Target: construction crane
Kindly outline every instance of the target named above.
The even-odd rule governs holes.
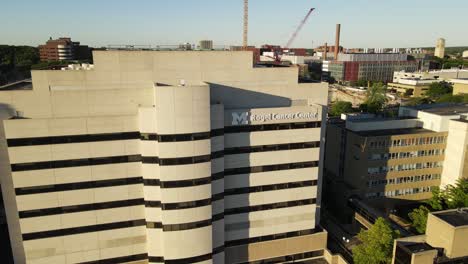
[[[248,0],[244,0],[244,18],[243,23],[244,21],[243,30],[243,47],[245,50],[248,46]]]
[[[312,13],[315,9],[316,8],[311,8],[306,15],[294,32],[290,39],[289,39],[287,43],[282,49],[280,48],[269,45],[265,45],[266,48],[270,49],[274,56],[275,57],[269,57],[274,59],[274,62],[278,64],[281,63],[281,57],[283,53],[283,50],[289,49],[290,46],[296,38],[298,34],[305,24]]]
[[[292,43],[296,38],[298,34],[305,24],[313,11],[315,10],[315,8],[311,8],[308,12],[304,19],[302,20],[300,24],[295,31],[291,37],[288,41],[284,48],[287,49],[289,48]]]

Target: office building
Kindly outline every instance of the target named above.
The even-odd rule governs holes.
[[[408,55],[404,54],[386,53],[378,53],[374,54],[366,53],[358,53],[350,54],[338,53],[338,60],[332,61],[323,61],[323,71],[328,77],[328,78],[338,82],[351,82],[361,80],[380,82],[391,82],[393,78],[393,73],[396,71],[412,72],[418,70],[418,63],[415,61],[408,60]]]
[[[445,39],[443,38],[439,38],[437,41],[435,49],[434,56],[440,58],[444,58],[445,54]]]
[[[200,49],[205,50],[212,50],[213,48],[213,41],[211,40],[201,40],[199,43],[199,45]]]
[[[75,42],[71,40],[71,38],[66,37],[62,37],[58,39],[49,38],[45,45],[39,45],[40,61],[51,61],[74,60],[91,60],[91,52],[88,46],[80,45],[80,42]]]
[[[0,91],[0,102],[8,107],[2,109],[1,180],[15,263],[242,263],[281,262],[325,258],[327,233],[319,228],[321,175],[324,131],[328,88],[326,83],[297,83],[298,69],[294,67],[278,68],[252,68],[252,53],[240,51],[119,51],[94,51],[94,68],[86,70],[50,71],[32,71],[33,89],[29,91]]]
[[[392,264],[461,264],[468,263],[468,207],[455,210],[449,210],[431,213],[428,214],[426,233],[425,235],[414,236],[396,239],[394,243]]]
[[[413,107],[400,107],[398,118],[382,118],[371,115],[351,114],[343,116],[343,120],[329,124],[327,128],[327,140],[325,162],[325,182],[333,186],[332,191],[340,193],[341,205],[345,208],[347,199],[352,197],[368,201],[368,204],[388,211],[402,203],[424,200],[430,198],[432,189],[456,183],[459,178],[468,177],[468,104],[438,104]]]

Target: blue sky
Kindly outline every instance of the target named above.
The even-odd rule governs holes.
[[[37,45],[46,41],[50,37],[69,36],[73,39],[92,46],[105,46],[111,44],[130,44],[153,45],[176,44],[184,42],[196,43],[201,39],[212,39],[216,45],[240,45],[242,41],[242,24],[243,0],[80,0],[76,1],[36,0],[0,0],[0,44]],[[294,42],[292,47],[309,47],[321,45],[325,42],[334,43],[335,23],[342,23],[342,45],[348,48],[357,47],[411,47],[434,46],[438,37],[446,38],[448,46],[468,45],[468,0],[332,0],[313,1],[309,0],[250,0],[249,44],[260,45],[267,43],[284,45],[307,12],[308,8],[315,7],[315,11]]]

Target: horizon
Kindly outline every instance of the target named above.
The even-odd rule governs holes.
[[[142,0],[130,3],[126,1],[98,2],[83,0],[79,6],[66,2],[55,6],[56,1],[38,2],[29,3],[27,0],[9,1],[3,4],[4,15],[0,19],[0,23],[7,25],[0,30],[0,44],[35,46],[45,43],[51,37],[55,38],[66,36],[85,45],[93,47],[105,47],[111,45],[176,45],[184,43],[198,44],[198,40],[207,39],[213,40],[215,46],[242,45],[242,19],[243,1],[239,0],[220,3],[212,0],[178,2]],[[264,44],[284,45],[312,6],[316,8],[291,47],[312,48],[321,46],[325,43],[334,44],[335,24],[342,24],[341,46],[348,48],[409,48],[434,47],[437,39],[442,37],[446,39],[448,47],[461,47],[468,46],[468,36],[462,33],[455,25],[464,25],[464,10],[468,9],[468,1],[452,0],[450,6],[436,6],[436,1],[415,1],[410,3],[402,0],[397,0],[390,2],[366,0],[348,1],[341,0],[330,3],[299,0],[284,5],[282,1],[251,0],[249,4],[249,45],[260,46]],[[18,9],[22,12],[22,23],[10,23],[17,20]]]

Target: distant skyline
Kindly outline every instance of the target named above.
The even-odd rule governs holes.
[[[45,42],[48,38],[69,37],[86,45],[97,47],[119,44],[124,45],[175,45],[187,42],[194,44],[203,39],[212,39],[215,45],[242,45],[243,0],[132,0],[99,0],[63,1],[47,0],[39,1],[15,0],[3,2],[1,6],[0,27],[0,44],[36,46]],[[292,47],[313,48],[325,43],[334,44],[335,24],[342,23],[341,45],[348,48],[434,47],[437,39],[441,37],[446,38],[446,46],[468,46],[468,34],[466,15],[468,8],[468,0],[453,0],[444,2],[432,0],[343,0],[329,1],[291,0],[250,0],[249,13],[249,45],[276,44],[284,46],[311,6],[316,9],[292,45]]]

